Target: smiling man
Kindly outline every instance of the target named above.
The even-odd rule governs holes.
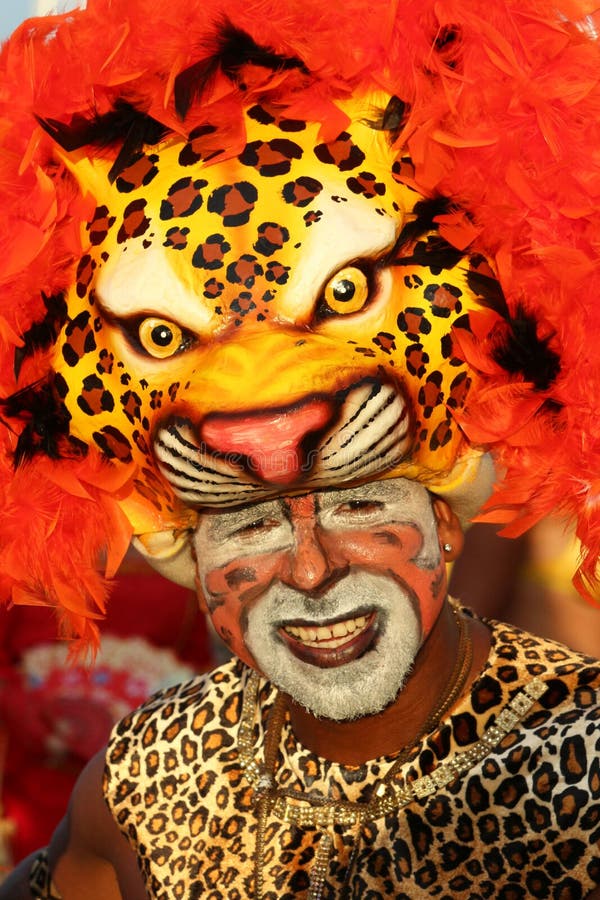
[[[419,647],[430,634],[445,597],[444,555],[440,553],[432,507],[427,492],[414,482],[399,480],[372,483],[359,489],[323,492],[299,497],[282,498],[239,510],[203,516],[196,533],[195,543],[200,591],[217,630],[238,657],[262,672],[316,716],[344,721],[379,712],[396,698],[407,677]]]
[[[518,531],[555,509],[577,519],[589,578],[600,554],[598,308],[600,48],[595,19],[579,0],[230,0],[88,0],[84,9],[22,25],[0,54],[0,588],[13,603],[43,603],[57,610],[62,634],[93,645],[110,580],[131,541],[165,575],[195,587],[234,659],[216,672],[158,695],[115,727],[108,749],[88,767],[49,849],[6,881],[0,896],[73,900],[252,900],[399,897],[581,898],[600,884],[597,664],[506,626],[480,622],[447,598],[446,565],[461,550],[461,529],[487,501],[487,514]],[[503,478],[494,485],[494,455]]]
[[[33,866],[33,896],[135,900],[145,897],[426,897],[449,891],[452,897],[597,897],[600,872],[597,826],[598,689],[600,666],[560,647],[502,625],[478,621],[446,596],[446,563],[460,552],[463,531],[448,504],[411,480],[392,479],[357,487],[272,499],[253,506],[202,515],[194,539],[199,597],[235,658],[211,674],[163,692],[117,726],[107,750],[84,772],[67,817],[48,850]],[[1,897],[27,897],[25,866],[0,892]]]

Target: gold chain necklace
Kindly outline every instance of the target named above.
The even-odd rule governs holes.
[[[457,655],[453,671],[445,689],[416,736],[401,752],[386,775],[378,782],[369,801],[339,801],[326,798],[298,797],[276,786],[275,777],[276,760],[286,713],[285,697],[278,694],[271,710],[265,733],[264,761],[260,762],[254,757],[253,724],[258,695],[260,676],[255,672],[251,673],[244,696],[239,732],[240,763],[248,779],[255,789],[257,804],[257,829],[255,855],[255,900],[262,900],[264,887],[263,866],[267,820],[270,814],[286,822],[302,827],[313,826],[323,831],[313,863],[307,900],[320,900],[326,877],[333,841],[333,832],[336,825],[361,828],[365,824],[407,804],[416,796],[410,785],[400,791],[395,783],[395,777],[414,749],[435,727],[461,694],[472,664],[473,650],[469,630],[459,609],[453,603],[452,607],[459,634]]]

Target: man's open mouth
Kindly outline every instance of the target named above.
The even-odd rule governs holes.
[[[378,631],[375,611],[318,625],[302,622],[289,622],[279,628],[279,633],[291,651],[298,659],[321,668],[328,668],[343,665],[363,655],[373,642]]]

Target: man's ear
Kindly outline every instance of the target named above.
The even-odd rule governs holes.
[[[196,595],[200,610],[202,612],[208,616],[210,616],[207,603],[199,577],[196,574],[195,583]]]
[[[210,615],[206,598],[198,571],[196,546],[192,540],[190,543],[191,558],[194,566],[194,587],[200,611],[210,618]]]
[[[446,501],[438,497],[434,497],[432,503],[434,515],[436,520],[439,539],[445,561],[448,562],[454,561],[460,554],[463,548],[464,542],[464,535],[458,517]]]

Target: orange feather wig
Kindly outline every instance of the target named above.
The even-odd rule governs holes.
[[[356,95],[380,93],[399,101],[391,128],[398,179],[425,198],[450,198],[434,220],[439,234],[450,248],[487,258],[501,287],[506,306],[485,305],[470,314],[471,326],[454,334],[455,348],[473,376],[466,403],[452,412],[464,441],[493,454],[502,477],[482,514],[514,536],[551,512],[573,520],[584,551],[579,582],[594,582],[600,545],[600,372],[597,357],[600,329],[600,306],[596,300],[600,231],[600,47],[590,9],[569,0],[329,0],[169,0],[88,0],[87,9],[26,21],[3,46],[0,61],[0,489],[0,599],[17,603],[45,603],[57,609],[63,634],[94,643],[108,587],[134,531],[126,504],[138,476],[135,462],[82,441],[73,430],[58,378],[52,378],[58,335],[75,327],[66,310],[65,294],[80,280],[99,206],[75,176],[81,157],[112,166],[113,178],[127,142],[139,149],[200,134],[208,121],[219,124],[206,166],[240,155],[246,145],[244,111],[259,103],[284,113],[286,120],[317,123],[320,142],[332,141],[349,126],[348,105]],[[82,341],[93,340],[93,319]],[[125,139],[119,117],[128,116]],[[94,122],[105,123],[98,138]]]

